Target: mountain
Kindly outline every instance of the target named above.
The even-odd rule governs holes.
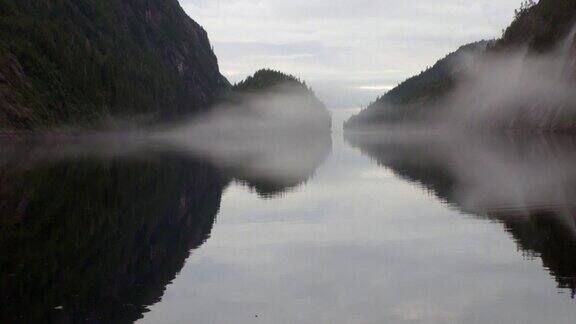
[[[248,77],[244,80],[234,85],[233,90],[240,92],[256,92],[266,90],[272,90],[277,89],[280,87],[288,85],[314,96],[315,96],[310,88],[304,82],[292,75],[290,75],[271,69],[262,69],[254,73],[254,75]]]
[[[230,177],[250,188],[264,198],[274,198],[300,186],[313,176],[316,170],[332,152],[331,114],[306,83],[293,76],[276,71],[264,69],[233,86],[231,91],[221,98],[212,111],[178,127],[174,128],[169,138],[183,147],[200,155],[208,157]]]
[[[431,67],[417,75],[406,80],[380,97],[359,114],[348,120],[345,125],[349,127],[360,125],[399,121],[410,119],[425,118],[427,112],[426,107],[431,104],[435,104],[451,91],[461,76],[465,57],[472,57],[483,53],[492,42],[486,41],[480,41],[463,46],[438,61]]]
[[[324,129],[331,129],[331,116],[324,103],[319,99],[311,88],[303,81],[292,75],[269,69],[261,69],[251,76],[236,84],[232,88],[231,101],[241,106],[245,106],[246,110],[251,110],[258,114],[280,113],[285,117],[291,115],[302,119],[303,124]]]
[[[541,0],[536,4],[527,1],[520,10],[517,10],[515,19],[512,23],[505,31],[501,39],[498,40],[495,47],[496,50],[504,50],[519,47],[527,46],[530,50],[538,52],[545,52],[550,50],[569,34],[575,22],[576,16],[576,2],[569,0]]]
[[[213,52],[205,30],[185,14],[177,0],[0,0],[0,129],[35,129],[58,125],[90,122],[107,117],[131,117],[138,115],[166,118],[181,114],[192,114],[206,109],[230,84],[220,73],[216,57]]]
[[[498,40],[491,42],[481,42],[468,45],[451,54],[426,71],[408,80],[380,98],[359,114],[351,118],[345,126],[349,128],[369,124],[397,122],[433,122],[441,119],[448,123],[460,122],[469,126],[535,129],[554,131],[573,131],[576,127],[576,97],[570,95],[576,75],[576,45],[573,26],[576,19],[576,2],[564,0],[542,0],[537,3],[526,0],[516,12],[515,19]]]
[[[233,85],[232,90],[237,94],[249,95],[266,94],[296,94],[310,100],[310,102],[316,109],[326,110],[325,106],[317,97],[312,89],[303,81],[292,75],[269,69],[261,69],[237,84]]]

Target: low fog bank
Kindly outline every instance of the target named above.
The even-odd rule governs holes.
[[[330,154],[332,147],[330,114],[309,97],[290,91],[279,92],[259,94],[247,94],[223,104],[212,112],[183,125],[162,131],[154,136],[159,140],[174,144],[178,147],[192,153],[210,158],[219,167],[234,175],[236,179],[253,184],[259,192],[273,190],[275,181],[294,185],[311,176],[316,167]]]
[[[332,150],[331,121],[328,112],[307,97],[288,91],[278,93],[244,95],[225,102],[208,114],[191,120],[146,131],[95,133],[62,137],[48,140],[36,138],[1,143],[0,169],[4,172],[34,168],[46,164],[73,160],[84,161],[96,159],[103,160],[154,160],[160,163],[164,157],[173,155],[208,161],[229,177],[247,184],[263,196],[272,196],[299,185],[311,177]]]

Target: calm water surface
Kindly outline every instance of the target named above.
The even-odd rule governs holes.
[[[144,144],[111,146],[108,140],[83,152],[64,144],[49,148],[44,145],[6,145],[0,164],[0,290],[2,322],[36,321],[69,322],[218,323],[574,323],[576,316],[574,293],[576,286],[576,143],[569,139],[494,140],[441,144],[422,141],[399,142],[390,139],[344,138],[336,131],[332,140],[316,146],[310,163],[287,170],[265,155],[252,156],[235,164],[219,155],[192,154],[184,149]],[[298,157],[302,151],[290,149],[285,155]],[[277,172],[259,173],[262,167]]]

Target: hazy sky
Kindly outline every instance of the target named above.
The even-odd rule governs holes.
[[[313,86],[321,98],[332,108],[351,108],[365,105],[387,89],[408,77],[432,65],[435,61],[464,44],[478,40],[498,37],[512,19],[514,9],[519,7],[519,0],[300,0],[179,0],[190,16],[205,27],[217,54],[222,72],[231,82],[235,82],[263,67],[269,67],[293,74],[304,79]]]

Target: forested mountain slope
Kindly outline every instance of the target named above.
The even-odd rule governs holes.
[[[368,106],[365,110],[350,119],[345,125],[350,128],[365,125],[396,122],[419,122],[446,117],[446,111],[468,114],[473,123],[493,126],[561,131],[576,129],[576,98],[570,94],[576,74],[576,44],[574,40],[574,24],[576,20],[576,2],[565,0],[542,0],[537,3],[526,0],[516,12],[514,20],[498,40],[491,42],[481,42],[465,46],[441,60],[430,69],[406,81]],[[461,122],[459,115],[448,122]],[[467,87],[466,93],[457,92]],[[491,84],[489,72],[493,74]],[[504,83],[498,88],[499,81]]]
[[[176,0],[0,0],[0,129],[34,129],[42,127],[90,121],[110,116],[123,117],[143,114],[164,117],[200,111],[211,104],[229,84],[219,71],[218,64],[204,29],[187,16]]]
[[[323,131],[332,127],[331,116],[324,103],[318,98],[313,90],[303,81],[292,75],[269,69],[261,69],[251,76],[233,86],[231,99],[242,106],[251,106],[251,110],[255,110],[260,114],[274,112],[286,114],[293,113],[304,119],[304,122],[311,122],[310,127],[319,127]]]
[[[417,75],[406,80],[377,99],[372,103],[361,113],[351,118],[345,125],[351,126],[365,124],[399,121],[409,118],[423,118],[427,112],[424,108],[427,104],[435,103],[443,98],[446,94],[450,92],[458,81],[466,56],[469,58],[484,52],[491,42],[487,41],[481,41],[463,46],[438,61],[431,67]]]

